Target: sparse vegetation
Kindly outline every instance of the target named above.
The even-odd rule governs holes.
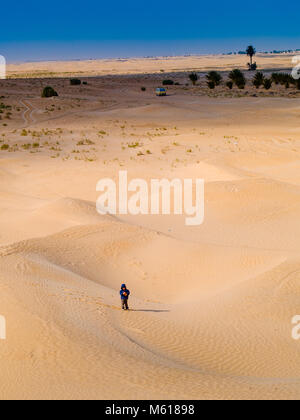
[[[222,80],[222,78],[221,74],[215,71],[210,71],[207,75],[206,77],[209,82],[212,82],[216,85],[214,86],[219,86]]]
[[[211,90],[215,89],[216,85],[215,86],[215,82],[211,81],[208,81],[207,84],[210,90],[211,88]]]
[[[88,139],[85,139],[80,141],[77,143],[77,146],[92,145],[96,144],[92,141]]]
[[[195,84],[196,86],[196,82],[198,81],[198,74],[195,72],[193,72],[189,74],[189,78],[194,86]]]
[[[238,69],[233,69],[229,74],[229,78],[232,82],[236,84],[236,86],[240,89],[244,89],[246,84],[246,80],[244,74]]]
[[[44,88],[42,92],[42,98],[44,98],[57,97],[58,95],[58,94],[52,87],[48,86]]]
[[[264,84],[264,79],[265,81],[264,74],[261,72],[257,72],[254,77],[253,80],[253,84],[257,89]]]
[[[167,79],[163,80],[162,84],[166,86],[171,85],[169,86],[174,85],[174,81],[170,79]]]
[[[272,80],[268,78],[265,78],[263,82],[264,87],[267,91],[268,90],[272,87]]]
[[[281,84],[282,86],[289,87],[290,84],[295,84],[296,86],[297,81],[288,73],[272,73],[271,79],[276,85]]]
[[[72,78],[74,79],[70,79],[70,85],[74,86],[78,85],[82,85],[80,84],[82,83],[80,79]]]
[[[136,148],[141,146],[139,142],[133,142],[135,143],[130,143],[128,144],[128,148]]]

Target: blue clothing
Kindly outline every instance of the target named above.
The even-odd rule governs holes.
[[[128,299],[129,295],[130,295],[130,291],[127,288],[125,284],[122,284],[121,286],[120,295],[122,300]],[[123,293],[126,292],[127,296],[124,296]],[[125,290],[122,289],[125,288]]]

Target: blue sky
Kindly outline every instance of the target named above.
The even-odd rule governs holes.
[[[0,54],[5,55],[9,61],[18,61],[52,59],[68,59],[182,54],[189,53],[223,52],[244,48],[250,43],[254,43],[258,49],[289,48],[300,48],[299,22],[300,10],[300,2],[294,0],[278,3],[274,1],[264,0],[259,2],[237,1],[202,1],[186,2],[174,0],[158,1],[98,1],[93,0],[79,1],[54,0],[47,2],[28,0],[13,7],[7,2],[1,4],[1,21]]]

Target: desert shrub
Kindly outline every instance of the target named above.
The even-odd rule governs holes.
[[[264,81],[264,76],[262,72],[257,72],[253,79],[253,85],[257,88],[258,88],[263,85]]]
[[[162,84],[165,85],[174,85],[174,81],[169,79],[164,79],[166,80],[163,80]]]
[[[273,82],[277,85],[281,82],[280,81],[279,73],[272,73],[272,74],[271,78]]]
[[[229,74],[229,78],[232,82],[236,84],[239,89],[244,89],[246,84],[246,80],[244,74],[238,69],[233,69]]]
[[[246,80],[244,79],[240,79],[236,81],[236,84],[239,89],[244,89],[246,85]]]
[[[272,87],[272,80],[267,78],[265,78],[263,82],[264,87],[267,91],[268,90]]]
[[[237,79],[242,79],[244,76],[241,70],[237,69],[232,70],[229,74],[229,79],[233,81],[235,83]]]
[[[226,84],[227,87],[231,90],[233,87],[233,82],[232,81],[228,81]]]
[[[88,85],[88,82],[84,81],[81,83],[84,85]]]
[[[211,89],[215,89],[216,85],[215,86],[215,82],[211,81],[208,81],[207,84],[210,90]]]
[[[4,143],[1,147],[1,150],[8,150],[9,149],[9,145],[5,144]]]
[[[42,97],[44,98],[57,97],[58,95],[57,93],[52,87],[48,86],[49,87],[45,87],[42,92]]]
[[[74,86],[78,85],[82,85],[80,84],[82,83],[80,79],[72,78],[74,79],[70,79],[70,85]]]
[[[250,71],[256,71],[257,69],[257,64],[256,62],[254,63],[248,63],[249,72]]]
[[[191,81],[194,86],[198,80],[198,76],[197,73],[193,72],[189,74],[189,78]]]
[[[141,91],[145,92],[146,90],[146,88],[145,87],[141,87]]]
[[[213,83],[217,86],[219,86],[222,80],[222,78],[221,74],[215,71],[210,71],[207,75],[206,77],[208,81],[215,82]]]

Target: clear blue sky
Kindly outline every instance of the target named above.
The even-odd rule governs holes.
[[[165,55],[193,53],[224,52],[244,48],[250,43],[254,43],[258,49],[291,48],[300,48],[299,18],[300,14],[300,2],[295,0],[279,2],[269,0],[253,1],[200,1],[155,0],[103,1],[88,0],[84,1],[53,0],[46,2],[39,0],[28,0],[23,2],[19,2],[13,6],[8,2],[1,3],[1,19],[0,54],[5,55],[9,61],[23,61],[35,59],[90,58],[129,56]]]

